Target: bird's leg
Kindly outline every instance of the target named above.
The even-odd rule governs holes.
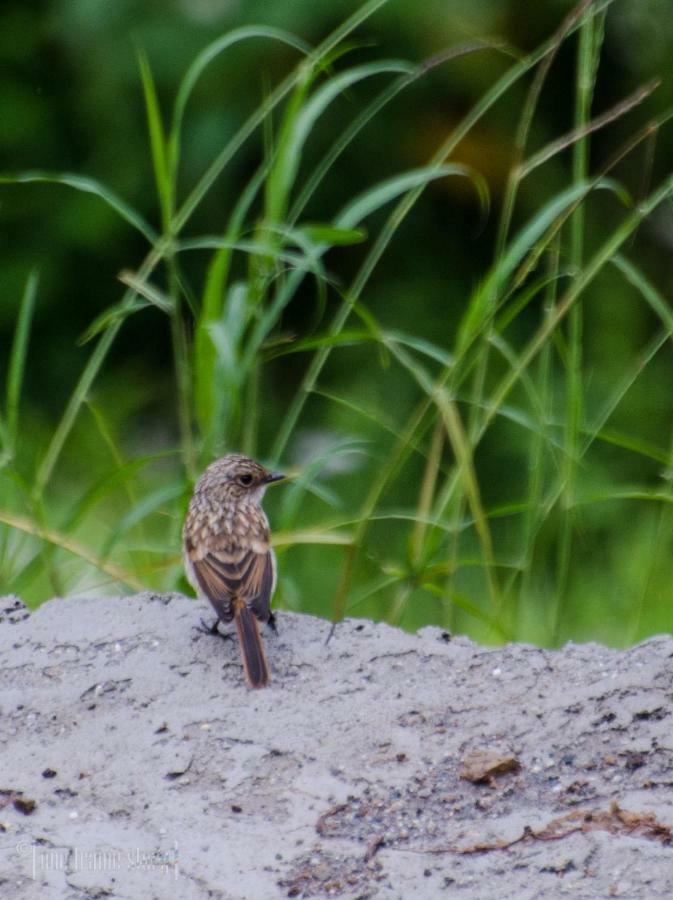
[[[276,618],[273,612],[270,611],[268,621],[267,619],[267,624],[276,635],[278,634],[278,630],[277,625]]]
[[[200,626],[193,626],[199,632],[213,636],[217,636],[225,640],[230,640],[231,636],[223,633],[219,631],[220,618],[216,618],[214,623],[210,626],[207,625],[204,619],[200,620]]]

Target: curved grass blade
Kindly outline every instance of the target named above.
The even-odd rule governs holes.
[[[588,122],[582,124],[572,131],[551,142],[524,161],[521,166],[519,176],[521,180],[526,177],[538,167],[560,152],[615,121],[639,105],[653,93],[661,85],[661,79],[653,79],[645,84],[601,115]]]
[[[615,266],[638,291],[653,311],[661,320],[669,335],[673,338],[673,313],[670,308],[670,304],[651,283],[637,266],[627,259],[621,254],[617,253],[610,260],[611,264]]]
[[[332,224],[306,223],[296,227],[269,227],[270,231],[280,234],[287,241],[295,244],[301,248],[307,256],[317,255],[326,248],[338,246],[349,246],[361,243],[367,238],[367,231],[362,228],[340,228]]]
[[[175,101],[169,137],[169,156],[173,181],[177,183],[177,169],[179,164],[182,124],[187,103],[197,82],[210,63],[226,50],[238,43],[247,40],[259,38],[278,41],[294,48],[306,55],[311,52],[311,46],[301,39],[289,32],[269,26],[254,25],[235,29],[221,36],[202,50],[191,64],[181,82]]]
[[[467,614],[486,625],[492,633],[498,634],[501,639],[506,640],[509,636],[496,619],[484,612],[467,598],[464,594],[454,591],[447,595],[446,590],[441,586],[431,582],[422,582],[420,586],[422,589],[444,600],[454,604]]]
[[[424,370],[401,349],[392,344],[389,345],[391,352],[413,377],[436,406],[442,420],[458,466],[468,503],[474,518],[476,531],[481,545],[491,598],[493,619],[499,621],[501,612],[501,597],[496,572],[496,568],[491,535],[480,494],[479,485],[473,463],[473,449],[470,444],[455,401],[449,397],[446,391],[437,387]]]
[[[367,455],[366,442],[359,439],[347,439],[335,443],[313,456],[308,464],[302,468],[298,475],[284,491],[280,523],[282,528],[286,530],[292,527],[293,523],[300,511],[300,507],[305,493],[311,489],[323,469],[337,458],[341,458],[349,454],[360,454]]]
[[[209,458],[215,445],[222,444],[228,423],[222,413],[223,394],[216,390],[216,369],[218,362],[216,350],[212,342],[212,330],[225,314],[230,317],[231,300],[235,285],[227,292],[226,285],[230,272],[233,250],[226,246],[216,252],[208,268],[201,307],[196,319],[193,351],[196,417],[202,435],[204,456]],[[229,219],[224,237],[225,243],[233,243],[239,239],[245,218],[268,173],[269,161],[265,160],[259,167],[242,192]],[[240,311],[241,331],[245,324],[247,298],[247,288]]]
[[[391,343],[397,343],[412,349],[425,356],[441,364],[444,368],[449,369],[454,365],[455,359],[452,354],[444,350],[428,340],[397,330],[383,330],[381,333],[381,338],[386,344]]]
[[[97,316],[78,338],[76,342],[78,346],[83,346],[109,328],[114,325],[121,325],[130,316],[152,305],[144,299],[135,299],[130,303],[122,301],[110,307]]]
[[[26,171],[28,172],[9,174],[11,173],[0,174],[0,184],[40,183],[59,184],[71,187],[81,192],[93,194],[104,202],[125,221],[141,233],[147,239],[150,244],[154,245],[158,238],[157,234],[138,212],[103,184],[92,178],[72,173],[56,173],[39,170]]]
[[[550,228],[588,192],[590,184],[586,182],[580,182],[572,185],[551,199],[518,234],[494,266],[490,273],[469,304],[458,331],[456,346],[456,356],[463,355],[492,314],[495,300],[502,291],[505,284],[530,250]]]
[[[368,189],[348,204],[335,218],[335,223],[342,228],[355,228],[365,219],[383,206],[400,196],[440,178],[451,176],[461,176],[471,179],[483,204],[487,202],[488,192],[485,180],[477,173],[466,166],[459,164],[445,164],[440,166],[415,169],[392,177]]]
[[[151,514],[155,512],[163,506],[179,498],[185,493],[185,481],[181,479],[179,481],[160,487],[141,498],[134,507],[124,516],[105,542],[101,554],[101,559],[106,559],[120,540],[135,526]]]
[[[319,262],[314,256],[306,254],[298,254],[291,251],[280,250],[276,246],[259,241],[236,240],[232,241],[215,236],[206,235],[181,241],[177,245],[178,251],[189,251],[209,249],[221,249],[236,250],[254,257],[271,253],[281,261],[294,268],[300,268],[304,271],[310,271],[323,278],[327,277]]]
[[[111,576],[117,581],[127,585],[135,590],[143,591],[146,587],[134,575],[115,563],[100,558],[76,541],[66,535],[42,525],[36,521],[27,517],[17,516],[5,510],[0,510],[0,522],[46,542],[56,548],[62,549],[84,560],[92,566]]]
[[[408,72],[409,64],[399,60],[384,60],[357,66],[340,73],[322,85],[304,104],[303,99],[310,82],[309,73],[304,81],[299,84],[281,135],[275,161],[266,185],[267,197],[267,216],[271,222],[279,222],[283,216],[285,203],[295,179],[301,160],[303,148],[310,133],[318,120],[332,102],[356,83],[367,78],[381,74]]]
[[[315,337],[294,341],[288,345],[268,350],[265,355],[265,359],[272,359],[282,356],[310,351],[329,343],[330,345],[338,344],[342,346],[351,346],[375,340],[369,332],[354,330],[349,330],[335,336],[327,335],[316,335]]]
[[[320,396],[342,406],[366,420],[372,422],[381,429],[389,433],[398,440],[401,439],[401,434],[393,422],[386,417],[380,409],[373,410],[365,408],[354,401],[337,395],[326,390],[316,388],[314,392],[317,396]],[[412,437],[411,447],[422,456],[426,455],[424,448]]]
[[[95,506],[103,501],[118,488],[122,488],[128,493],[133,480],[145,466],[159,459],[166,459],[175,455],[174,450],[163,453],[151,454],[135,458],[129,462],[118,464],[114,470],[104,475],[86,490],[70,511],[60,529],[65,533],[73,533],[83,522],[87,515],[91,513]],[[134,505],[138,501],[132,492],[129,498],[129,503]]]

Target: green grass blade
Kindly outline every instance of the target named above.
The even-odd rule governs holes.
[[[295,159],[291,148],[297,131],[297,124],[313,81],[317,74],[316,70],[305,68],[284,109],[275,146],[271,130],[271,115],[265,120],[265,155],[270,161],[269,173],[264,185],[264,224],[279,225],[284,218],[288,201],[300,159]],[[273,256],[266,263],[267,268]],[[297,151],[301,155],[301,145]]]
[[[505,639],[506,635],[503,631],[497,619],[485,613],[477,606],[472,602],[464,594],[454,591],[447,596],[446,590],[442,586],[434,584],[430,582],[422,582],[422,589],[444,600],[447,600],[458,607],[470,616],[486,625],[490,631],[498,635],[501,639]]]
[[[385,343],[394,342],[402,345],[414,350],[423,355],[439,363],[448,370],[454,365],[455,359],[452,354],[428,340],[397,330],[386,330],[381,333],[381,338]]]
[[[379,208],[402,194],[407,195],[410,190],[417,190],[429,182],[438,178],[454,175],[471,178],[480,191],[481,179],[464,166],[450,164],[437,166],[427,169],[413,170],[394,177],[366,191],[345,207],[335,218],[336,225],[341,228],[356,228],[363,219],[377,211]],[[307,394],[313,390],[319,373],[330,351],[330,345],[324,344],[317,352],[304,379],[302,389],[297,395],[278,435],[272,453],[272,459],[279,459],[297,421]],[[337,315],[330,332],[333,336],[341,331],[350,312],[355,306],[356,296],[346,296],[341,312]]]
[[[267,255],[271,253],[289,266],[307,271],[311,271],[322,277],[326,276],[317,259],[306,254],[301,254],[279,249],[271,243],[261,240],[238,240],[232,241],[212,235],[205,235],[184,240],[177,243],[176,248],[179,252],[209,249],[225,249],[241,252],[254,257]]]
[[[179,165],[182,125],[187,104],[197,82],[207,67],[221,54],[238,43],[253,39],[264,39],[281,42],[307,55],[311,52],[311,46],[291,33],[277,28],[259,25],[253,25],[235,29],[221,36],[202,50],[191,64],[181,82],[175,101],[169,137],[169,155],[173,182],[177,182],[177,170]]]
[[[300,163],[304,146],[311,131],[320,117],[338,97],[359,81],[378,75],[409,71],[409,64],[399,60],[389,60],[366,64],[348,69],[335,76],[319,88],[307,102],[303,102],[304,94],[309,85],[308,78],[298,85],[291,114],[285,124],[285,129],[280,138],[276,161],[267,184],[267,193],[271,200],[267,205],[267,214],[271,222],[280,221],[284,214],[286,199],[295,180]]]
[[[56,464],[88,393],[116,337],[124,319],[120,317],[110,325],[101,336],[99,341],[84,367],[58,424],[53,434],[36,474],[33,493],[35,498],[39,498],[50,479]],[[156,244],[144,260],[138,270],[138,277],[142,280],[147,279],[167,251],[168,245],[166,239],[158,238]],[[129,288],[123,295],[121,304],[132,308],[137,294]]]
[[[261,189],[269,168],[269,162],[265,160],[244,188],[230,217],[224,237],[225,245],[216,252],[208,268],[200,312],[197,317],[194,340],[194,376],[195,410],[202,440],[204,458],[209,459],[215,447],[223,444],[229,421],[222,415],[222,392],[217,390],[217,355],[211,339],[212,331],[223,315],[227,292],[226,288],[231,266],[233,250],[228,244],[234,244],[239,238],[245,218],[255,198]]]
[[[533,120],[543,88],[552,65],[571,27],[582,15],[591,0],[582,0],[561,23],[549,47],[549,52],[543,57],[538,66],[533,80],[528,90],[514,139],[514,157],[505,188],[495,245],[495,259],[498,260],[503,254],[509,232],[521,179],[521,167]]]
[[[567,327],[568,349],[566,403],[565,448],[562,477],[563,487],[561,507],[561,524],[558,541],[551,630],[551,644],[557,644],[561,607],[568,585],[574,526],[572,513],[578,451],[578,439],[583,425],[584,407],[584,382],[582,369],[583,351],[583,312],[580,298],[569,310]],[[594,38],[597,20],[589,15],[580,29],[576,70],[575,113],[575,132],[583,136],[573,144],[573,158],[572,162],[573,180],[576,184],[584,184],[588,173],[589,144],[587,128],[593,97],[597,61],[593,57],[597,46]],[[577,272],[581,270],[584,254],[585,207],[580,203],[570,218],[569,251],[570,262]]]
[[[171,299],[162,291],[148,281],[142,278],[135,272],[128,270],[121,271],[118,277],[120,282],[133,290],[136,294],[145,299],[147,303],[154,306],[165,314],[170,314],[172,310],[173,306]]]
[[[643,438],[629,434],[626,434],[622,431],[607,427],[604,427],[594,433],[594,427],[587,436],[586,449],[596,440],[615,446],[623,450],[629,451],[656,462],[664,466],[670,466],[670,455],[668,451]]]
[[[63,414],[57,426],[37,471],[34,488],[34,496],[39,498],[50,479],[54,468],[79,412],[111,346],[121,325],[121,319],[112,323],[101,336],[88,361],[69,399]]]
[[[522,164],[519,177],[523,179],[538,167],[546,162],[561,151],[582,141],[591,134],[607,126],[635,108],[647,99],[660,85],[661,81],[656,79],[646,83],[631,94],[605,112],[590,121],[580,125],[568,134],[554,140],[531,156]]]
[[[163,230],[166,234],[170,233],[173,204],[173,193],[172,174],[168,156],[168,151],[160,108],[153,77],[148,59],[144,51],[138,50],[138,56],[150,142],[155,181],[161,209]]]
[[[0,522],[31,535],[45,542],[55,548],[60,548],[82,559],[90,565],[109,575],[115,580],[141,592],[146,586],[131,573],[115,563],[101,559],[84,546],[67,535],[50,528],[44,526],[35,520],[22,516],[18,516],[4,510],[0,510]]]
[[[669,335],[673,338],[673,315],[670,304],[651,283],[637,266],[620,254],[615,254],[610,261],[640,293],[652,310],[661,320]]]
[[[339,228],[354,228],[369,216],[400,196],[440,178],[451,176],[465,177],[471,180],[476,188],[482,204],[486,202],[488,191],[484,179],[466,166],[458,164],[446,164],[440,166],[416,169],[394,176],[368,189],[347,204],[335,218],[335,222]]]
[[[114,325],[120,325],[130,316],[137,312],[147,308],[150,304],[144,299],[136,299],[130,303],[122,301],[110,307],[97,316],[77,339],[77,344],[81,346],[86,344]]]
[[[591,184],[585,182],[575,184],[561,192],[546,203],[527,225],[523,227],[491,270],[484,282],[470,302],[458,332],[456,356],[463,355],[468,347],[482,330],[493,313],[496,299],[503,291],[506,283],[531,249],[560,218],[588,193]]]
[[[442,424],[438,419],[432,434],[428,455],[418,495],[416,511],[417,519],[409,539],[410,547],[409,553],[411,564],[414,570],[418,570],[422,563],[425,547],[425,539],[428,527],[427,522],[430,516],[441,466],[441,458],[444,442],[444,433]]]
[[[45,183],[69,186],[81,192],[93,194],[104,202],[125,221],[137,230],[153,245],[157,239],[157,234],[141,215],[103,184],[92,178],[70,173],[57,173],[35,170],[21,173],[9,174],[11,173],[0,174],[0,184]]]
[[[381,409],[373,409],[367,408],[348,398],[340,396],[323,389],[316,389],[315,394],[341,406],[367,421],[371,422],[400,441],[404,438],[393,421],[385,415]],[[412,436],[409,441],[412,448],[422,456],[426,455],[425,450]]]
[[[320,475],[326,467],[347,456],[355,454],[367,454],[366,442],[360,439],[346,439],[335,443],[313,456],[308,464],[302,467],[298,475],[294,477],[283,493],[282,506],[279,521],[280,529],[287,530],[293,528],[297,519],[301,514],[302,507],[307,492],[312,492]]]
[[[368,233],[362,228],[341,228],[330,224],[312,223],[306,223],[293,231],[304,236],[313,244],[330,247],[341,246],[351,246],[365,241]]]
[[[81,497],[73,503],[67,517],[61,525],[61,530],[65,533],[71,533],[81,526],[88,515],[94,515],[97,507],[118,490],[124,491],[128,498],[129,506],[135,505],[137,499],[134,484],[136,478],[148,464],[160,459],[175,456],[173,452],[140,456],[127,462],[121,461],[110,471],[105,473],[86,489]]]
[[[18,427],[20,400],[28,348],[29,336],[35,305],[38,284],[39,280],[37,272],[33,271],[28,277],[20,305],[9,361],[6,395],[6,427],[10,453],[15,451],[18,434]]]
[[[370,333],[362,330],[351,329],[342,332],[338,335],[320,334],[313,337],[294,341],[288,344],[270,348],[265,355],[265,359],[272,359],[293,354],[307,352],[328,345],[352,346],[376,340]]]
[[[101,558],[106,559],[120,540],[127,535],[130,530],[141,522],[149,515],[155,513],[164,506],[182,497],[185,491],[185,481],[181,479],[163,486],[144,495],[138,503],[123,516],[105,543],[101,552]]]

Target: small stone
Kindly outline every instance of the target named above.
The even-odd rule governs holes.
[[[467,754],[462,761],[461,768],[459,773],[460,777],[473,783],[491,783],[495,776],[519,771],[521,767],[517,758],[511,755],[507,755],[490,750],[474,750]]]
[[[37,802],[35,800],[18,796],[13,801],[13,805],[15,809],[25,815],[31,815],[35,810],[37,806]]]

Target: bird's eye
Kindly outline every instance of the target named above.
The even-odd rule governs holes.
[[[239,482],[242,486],[246,486],[246,487],[251,485],[253,480],[253,476],[249,473],[245,473],[239,477]]]

